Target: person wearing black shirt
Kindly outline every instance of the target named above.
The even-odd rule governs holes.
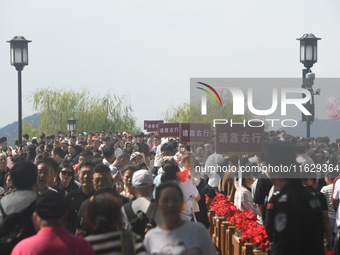
[[[266,209],[266,205],[268,201],[269,195],[269,193],[273,185],[271,180],[265,175],[267,174],[262,173],[257,180],[257,182],[254,194],[253,201],[257,206],[259,210],[260,215],[263,220],[265,219]]]
[[[78,213],[82,203],[93,195],[94,191],[92,179],[93,177],[93,170],[95,166],[92,162],[83,162],[79,168],[79,180],[81,187],[79,190],[74,191],[70,193],[66,196],[66,200],[68,208],[68,220],[67,229],[72,232],[75,232],[76,223],[78,215]]]
[[[296,178],[291,179],[286,173],[279,172],[277,173],[271,173],[269,176],[279,191],[273,194],[267,205],[266,219],[265,224],[267,232],[272,243],[271,250],[271,254],[278,255],[299,255],[303,254],[314,255],[320,255],[324,254],[323,239],[324,228],[323,227],[321,203],[312,193],[302,186],[301,179]],[[265,159],[268,164],[274,166],[285,166],[296,165],[294,150],[295,151],[294,145],[287,142],[279,142],[266,145],[265,151]]]
[[[307,189],[309,191],[313,194],[312,195],[320,201],[322,213],[323,223],[326,241],[326,248],[330,250],[331,244],[331,237],[330,232],[331,234],[330,228],[328,212],[328,207],[327,200],[324,194],[319,191],[318,190],[318,181],[315,174],[314,178],[309,178],[303,179],[302,183]]]

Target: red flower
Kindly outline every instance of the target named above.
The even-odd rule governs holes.
[[[214,210],[216,213],[216,215],[221,217],[224,216],[226,220],[229,220],[230,216],[231,217],[238,211],[234,204],[230,202],[229,201],[226,196],[222,195],[224,194],[217,193],[216,197],[213,200],[211,204],[211,210]]]
[[[269,244],[269,240],[264,226],[259,224],[258,224],[257,220],[256,215],[253,214],[251,210],[247,211],[242,211],[236,214],[230,219],[230,223],[234,224],[236,229],[241,233],[240,239],[245,242],[253,243],[257,248],[263,251],[264,251],[268,248]]]
[[[224,216],[226,220],[235,226],[237,233],[240,233],[240,237],[241,241],[252,243],[260,250],[264,251],[268,248],[269,244],[269,240],[264,226],[259,224],[258,224],[256,215],[253,214],[251,210],[247,211],[239,211],[234,204],[229,201],[223,194],[217,193],[215,197],[212,202],[211,210],[214,210],[217,216]]]

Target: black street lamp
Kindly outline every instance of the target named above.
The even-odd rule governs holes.
[[[72,116],[71,118],[67,120],[67,129],[70,135],[71,132],[76,132],[76,118],[75,120]]]
[[[20,146],[22,142],[22,93],[21,72],[26,64],[27,66],[28,64],[28,43],[32,41],[27,40],[22,36],[16,36],[11,40],[6,42],[10,43],[10,53],[11,65],[15,66],[15,67],[18,72],[18,140]]]
[[[320,95],[320,91],[319,89],[314,93],[313,87],[315,76],[312,72],[310,68],[317,62],[317,41],[321,39],[316,37],[312,34],[304,34],[301,38],[297,38],[300,42],[300,62],[304,64],[305,69],[302,70],[302,83],[301,87],[309,90],[311,94],[311,100],[304,104],[306,108],[312,115],[306,115],[302,114],[302,121],[306,121],[307,130],[306,131],[306,137],[310,137],[310,127],[314,120],[315,112],[315,108],[314,95]]]

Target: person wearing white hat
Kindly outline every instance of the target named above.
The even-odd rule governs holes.
[[[122,208],[123,218],[125,223],[125,227],[128,231],[132,229],[135,233],[144,236],[144,229],[134,229],[137,227],[131,224],[131,219],[139,213],[144,213],[149,220],[154,223],[151,227],[155,227],[155,225],[159,225],[162,221],[162,218],[160,214],[156,209],[155,204],[151,200],[152,194],[154,187],[152,174],[147,170],[141,169],[143,170],[138,170],[133,174],[132,179],[132,186],[134,187],[136,194],[135,192],[137,198],[129,203],[125,204]]]

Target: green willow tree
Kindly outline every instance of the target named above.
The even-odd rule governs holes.
[[[80,131],[94,132],[102,130],[135,132],[136,130],[135,120],[131,113],[132,113],[131,107],[127,101],[126,97],[119,97],[108,92],[107,92],[105,96],[100,97],[91,95],[88,91],[84,90],[77,92],[70,90],[62,90],[48,87],[50,88],[35,91],[32,96],[33,106],[34,109],[40,112],[41,116],[40,123],[40,130],[48,134],[55,134],[60,130],[66,131],[67,121],[71,116],[77,120],[77,130]]]
[[[167,110],[167,111],[165,114],[165,121],[169,122],[170,123],[185,123],[190,122],[190,113],[191,107],[189,103],[184,103],[181,105],[176,106],[178,107],[173,107]]]
[[[31,140],[32,137],[37,137],[39,139],[40,136],[42,132],[41,132],[40,128],[38,128],[34,125],[35,124],[27,121],[23,121],[22,127],[23,131],[22,133],[25,134],[29,134]]]

